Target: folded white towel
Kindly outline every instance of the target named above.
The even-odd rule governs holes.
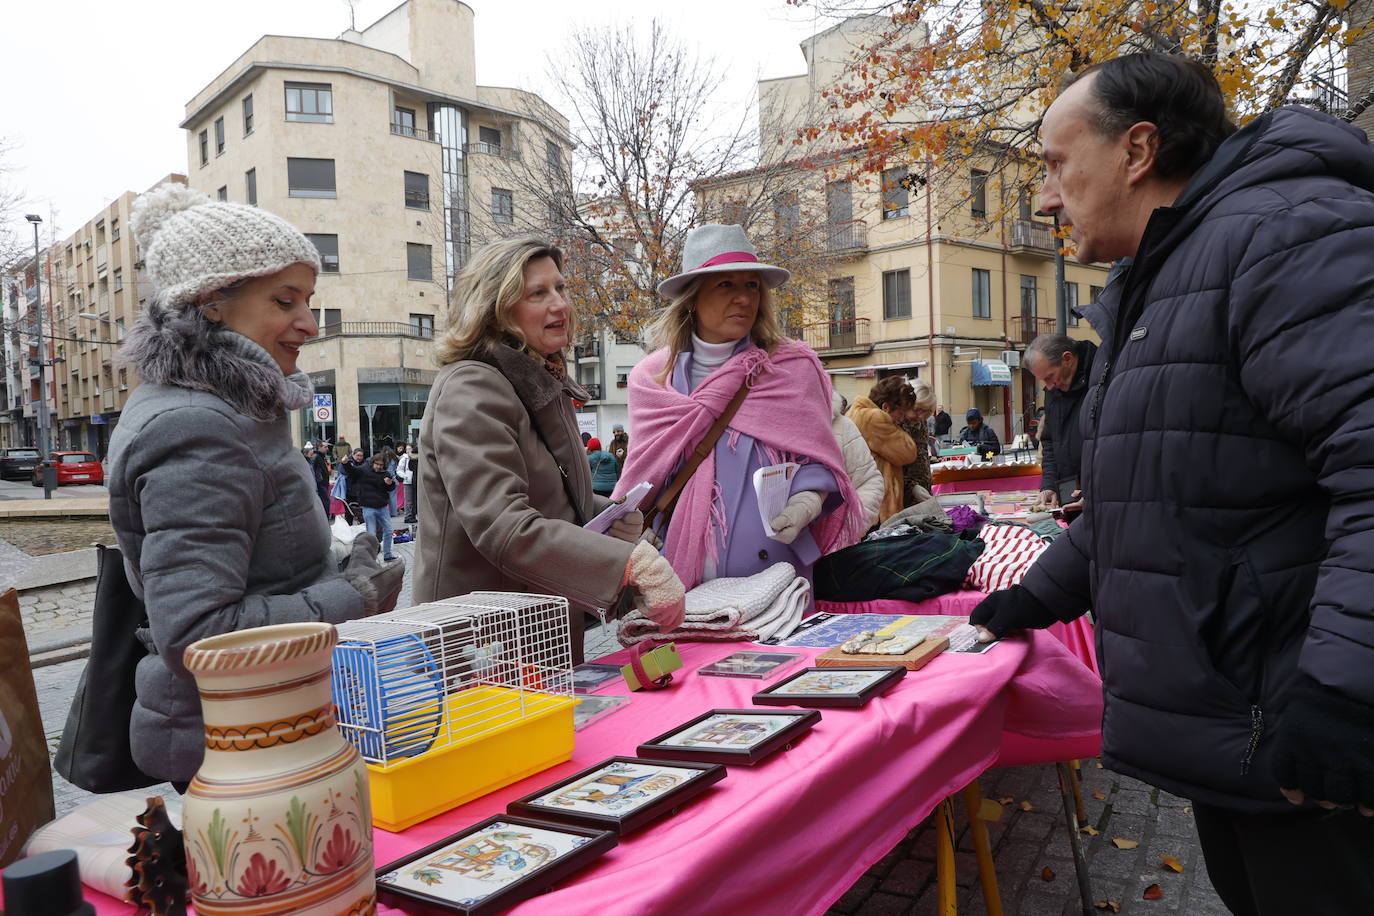
[[[701,584],[685,595],[686,610],[683,625],[667,633],[659,632],[657,626],[639,608],[624,616],[617,637],[622,644],[628,646],[647,639],[654,642],[752,640],[790,633],[795,628],[810,600],[810,582],[796,575],[795,568],[785,562],[780,562],[753,576],[712,579]]]

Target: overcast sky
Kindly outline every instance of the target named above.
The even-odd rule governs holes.
[[[178,128],[187,101],[264,34],[336,37],[350,25],[346,0],[237,0],[215,4],[182,0],[69,0],[63,3],[7,3],[0,38],[0,135],[18,145],[9,160],[16,171],[9,180],[30,196],[27,206],[50,222],[50,208],[64,238],[125,190],[142,191],[166,173],[187,170],[184,132]],[[798,42],[830,23],[778,0],[466,0],[475,11],[477,83],[530,89],[559,104],[557,87],[548,85],[546,60],[564,47],[568,32],[583,25],[644,23],[657,16],[700,52],[715,57],[729,72],[719,100],[752,100],[757,79],[797,74],[805,70]],[[357,27],[365,28],[397,5],[397,0],[357,0]]]

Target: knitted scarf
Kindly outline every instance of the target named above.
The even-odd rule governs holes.
[[[830,382],[813,350],[798,341],[783,341],[771,355],[751,343],[706,378],[689,396],[678,392],[670,384],[659,382],[669,352],[662,348],[641,361],[630,373],[628,394],[636,445],[627,457],[614,495],[618,498],[641,481],[649,481],[655,489],[643,505],[651,505],[659,490],[667,485],[747,378],[750,390],[725,433],[732,448],[744,433],[762,445],[769,462],[820,463],[833,474],[844,504],[809,527],[823,554],[856,541],[866,528],[863,508],[848,476],[830,425]],[[706,558],[716,559],[722,542],[728,538],[722,490],[715,476],[714,448],[681,491],[667,534],[665,555],[688,589],[700,583]]]

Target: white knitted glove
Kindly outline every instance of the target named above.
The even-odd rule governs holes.
[[[636,599],[636,605],[657,624],[661,632],[669,632],[682,624],[685,611],[685,588],[667,560],[663,557],[648,542],[638,542],[631,554],[626,570],[625,581],[636,588],[643,599]]]
[[[644,517],[642,511],[634,510],[612,523],[607,532],[611,536],[629,543],[634,543],[640,539],[644,526]]]
[[[769,524],[776,532],[771,538],[785,544],[791,544],[802,530],[819,516],[823,502],[821,495],[814,491],[801,491],[791,496],[781,514],[771,520]]]

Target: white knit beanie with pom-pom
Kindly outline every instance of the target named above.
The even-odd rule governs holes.
[[[134,204],[130,223],[142,249],[149,276],[162,295],[164,305],[176,307],[195,303],[205,294],[240,280],[272,274],[296,263],[308,264],[318,275],[321,267],[317,249],[300,231],[276,215],[253,206],[211,200],[206,194],[169,181],[142,195]]]

